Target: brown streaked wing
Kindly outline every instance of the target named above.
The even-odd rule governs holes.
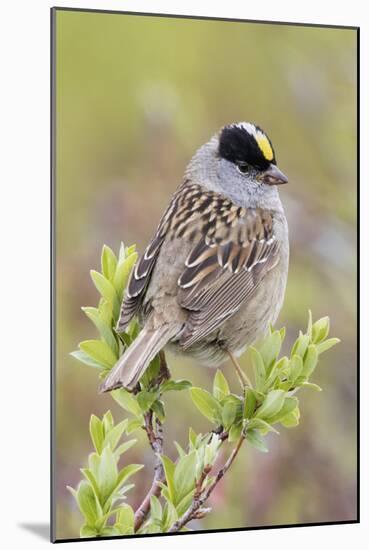
[[[217,230],[210,238],[206,234],[193,249],[186,260],[186,267],[178,282],[179,288],[178,301],[181,306],[189,310],[190,314],[180,341],[181,345],[186,348],[200,340],[217,328],[227,319],[232,316],[255,290],[267,272],[279,262],[279,245],[273,233],[273,220],[270,212],[258,209],[250,209],[236,212],[236,224],[234,215],[217,223]],[[224,232],[224,226],[229,226],[230,222],[232,226],[228,232]]]
[[[163,235],[158,231],[154,238],[146,249],[144,254],[138,261],[132,271],[121,307],[120,316],[117,325],[117,331],[121,332],[125,329],[140,307],[144,292],[148,284],[160,249],[165,237],[165,232]]]
[[[126,293],[122,303],[120,315],[117,326],[117,331],[123,331],[140,308],[154,267],[162,245],[168,234],[172,238],[177,237],[192,241],[198,234],[198,228],[202,226],[201,219],[209,220],[209,217],[214,216],[214,211],[220,202],[224,203],[224,199],[220,200],[218,194],[211,192],[206,192],[198,185],[184,181],[173,197],[158,227],[156,234],[148,246],[144,254],[139,260],[131,274]]]

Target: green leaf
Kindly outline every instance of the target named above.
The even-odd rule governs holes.
[[[178,518],[177,512],[174,505],[173,505],[171,501],[167,501],[164,508],[163,517],[162,524],[163,522],[163,530],[165,533]]]
[[[114,278],[115,273],[117,264],[117,259],[114,253],[111,248],[104,244],[102,251],[101,260],[101,264],[102,272],[106,279],[112,282]]]
[[[131,339],[131,341],[136,340],[134,339],[138,336],[140,329],[140,327],[138,322],[136,318],[133,318],[129,324],[127,329],[127,333],[130,335]],[[153,359],[154,363],[158,358],[158,356],[155,356],[157,357]]]
[[[128,391],[122,388],[110,392],[115,401],[123,408],[127,411],[136,416],[141,418],[142,412],[141,414],[141,409],[138,403],[132,395]]]
[[[158,484],[161,488],[161,492],[163,497],[167,500],[170,500],[171,498],[170,493],[166,484],[162,482],[158,482]]]
[[[164,469],[166,479],[167,483],[170,499],[172,502],[175,498],[175,486],[174,482],[175,468],[175,464],[166,456],[161,454],[160,458],[162,462]]]
[[[101,497],[102,504],[104,504],[114,489],[117,483],[118,475],[117,467],[113,452],[110,447],[105,447],[102,452],[98,466],[98,471],[97,480]]]
[[[99,340],[86,340],[79,344],[81,350],[89,356],[95,361],[101,365],[107,368],[112,368],[117,361],[117,357],[110,348],[105,341]]]
[[[307,378],[312,374],[316,367],[318,362],[318,353],[317,348],[318,347],[313,344],[312,344],[308,346],[308,347],[302,370],[300,374],[304,377]]]
[[[105,526],[100,532],[101,536],[110,536],[108,537],[115,536],[119,536],[120,534],[120,530],[117,528],[113,526]]]
[[[312,327],[312,340],[314,344],[317,344],[321,342],[326,339],[329,333],[330,323],[329,317],[323,317],[314,323]]]
[[[102,515],[96,523],[95,526],[98,531],[100,531],[104,526],[109,518],[113,516],[117,516],[119,513],[120,508],[110,508],[107,512]]]
[[[282,390],[271,390],[267,395],[264,401],[261,406],[257,409],[255,417],[266,419],[273,416],[277,414],[282,407],[285,399],[285,392]]]
[[[150,364],[148,368],[140,379],[140,383],[142,388],[149,388],[151,382],[158,376],[160,369],[160,360],[159,355],[156,355],[154,359],[150,362]]]
[[[125,332],[121,333],[117,333],[119,338],[126,349],[127,348],[131,345],[131,344],[133,340],[129,334]]]
[[[104,432],[103,425],[100,419],[96,416],[93,413],[90,418],[90,422],[89,427],[90,435],[96,451],[99,454],[101,454],[103,446],[104,440]]]
[[[287,415],[280,421],[282,425],[288,428],[294,427],[298,425],[299,424],[300,412],[298,407],[296,407],[292,412]]]
[[[279,355],[281,348],[282,344],[282,340],[281,335],[278,330],[269,335],[259,349],[267,374],[273,363]]]
[[[222,410],[222,425],[227,429],[232,425],[235,420],[237,412],[237,409],[239,404],[235,398],[235,400],[231,399],[227,399],[229,400],[226,400]]]
[[[217,455],[217,453],[222,442],[218,435],[213,433],[209,441],[205,446],[204,461],[204,465],[213,465]]]
[[[92,471],[88,468],[81,468],[80,470],[83,475],[90,484],[95,494],[97,501],[98,503],[100,499],[100,492],[97,481]]]
[[[137,441],[136,439],[131,439],[133,440],[127,440],[129,441],[123,443],[117,447],[114,451],[114,456],[117,462],[119,460],[120,456],[129,450]]]
[[[177,512],[178,517],[179,517],[185,513],[191,504],[194,494],[195,490],[194,489],[188,493],[177,503],[175,507]]]
[[[258,430],[249,430],[246,435],[246,439],[251,445],[257,449],[262,452],[268,452],[268,449],[263,439]]]
[[[194,448],[196,447],[196,443],[197,437],[196,433],[191,426],[189,429],[189,439],[190,445]]]
[[[259,390],[261,389],[264,383],[266,376],[266,371],[262,357],[259,351],[253,347],[249,348],[250,352],[251,360],[254,372],[255,384],[256,389]]]
[[[289,376],[290,372],[290,360],[288,357],[284,356],[278,360],[275,366],[278,371],[278,374],[284,376]]]
[[[155,414],[158,420],[162,423],[165,421],[165,410],[163,401],[162,401],[158,399],[152,404],[151,408],[152,410]]]
[[[115,356],[117,356],[119,351],[118,344],[112,331],[110,327],[100,316],[99,310],[97,308],[89,307],[82,307],[82,309],[88,318],[92,321],[99,332],[100,335],[112,350]]]
[[[243,414],[244,418],[248,419],[251,418],[254,412],[256,405],[257,400],[256,397],[255,392],[250,388],[246,388],[245,392],[244,407]]]
[[[286,332],[286,328],[284,327],[282,327],[279,331],[282,343],[283,343],[285,338]]]
[[[128,423],[128,422],[127,418],[119,423],[115,426],[106,434],[104,444],[105,446],[110,445],[110,446],[113,452],[114,451],[121,437],[125,431]]]
[[[121,240],[121,242],[118,255],[118,262],[124,261],[126,257],[126,252],[125,247],[123,242]]]
[[[279,422],[286,416],[293,412],[298,406],[298,399],[295,397],[286,397],[285,399],[282,407],[278,413],[268,418],[268,422],[269,424],[273,424]]]
[[[221,413],[221,409],[220,405],[216,399],[207,391],[197,387],[193,387],[189,390],[193,402],[201,413],[213,423],[221,423],[222,419]]]
[[[228,395],[229,395],[230,391],[228,383],[224,375],[220,369],[218,369],[215,375],[213,385],[213,394],[216,400],[220,401]]]
[[[155,519],[161,520],[162,518],[162,507],[158,498],[154,495],[152,495],[150,499],[150,505],[151,517]]]
[[[133,488],[135,487],[135,484],[133,483],[132,483],[124,485],[121,489],[120,487],[118,494],[118,499],[119,497],[124,495]]]
[[[140,535],[152,534],[156,534],[163,533],[164,531],[162,526],[162,522],[157,522],[159,521],[152,519],[154,518],[150,518],[149,521],[144,524],[137,532]]]
[[[303,358],[307,349],[310,340],[309,335],[305,335],[300,332],[299,336],[295,342],[292,348],[291,352],[291,356],[296,355],[301,356],[299,357]]]
[[[126,256],[126,258],[130,256],[131,255],[136,252],[136,244],[134,244],[126,248],[125,252]]]
[[[240,438],[243,427],[242,422],[240,422],[240,423],[232,425],[229,431],[228,441],[231,442],[237,441]]]
[[[197,452],[193,451],[179,459],[175,468],[174,476],[175,496],[175,501],[172,502],[175,504],[178,502],[194,488],[195,480],[195,475],[194,475],[196,463],[196,453]]]
[[[95,452],[89,454],[88,459],[89,468],[93,474],[96,479],[98,478],[98,473],[100,461],[100,456]]]
[[[279,434],[279,433],[271,424],[271,423],[265,421],[260,418],[253,418],[255,419],[251,419],[248,425],[248,430],[257,429],[266,434],[267,433],[271,431],[277,434]]]
[[[79,485],[76,494],[77,502],[81,512],[83,515],[88,525],[93,526],[97,519],[102,515],[102,511],[100,506],[97,500],[94,492],[88,481],[82,480]]]
[[[284,380],[286,381],[279,381],[277,385],[276,384],[276,388],[281,390],[287,392],[291,389],[290,388],[291,385],[289,380]],[[300,381],[301,377],[296,381],[296,382],[297,387],[300,383]]]
[[[142,464],[130,464],[126,466],[119,472],[119,473],[117,477],[116,482],[114,489],[116,491],[120,489],[120,488],[127,479],[139,471],[144,467]]]
[[[84,352],[80,350],[77,350],[72,352],[69,354],[79,361],[85,364],[94,368],[104,369],[102,368],[104,368],[102,364],[96,361],[91,357]]]
[[[160,385],[160,393],[164,393],[170,391],[180,391],[188,389],[192,387],[192,383],[190,381],[186,380],[169,380]]]
[[[134,252],[124,259],[119,261],[117,265],[116,270],[113,281],[113,285],[120,300],[123,296],[123,292],[126,287],[132,269],[137,260],[138,255]],[[127,255],[127,248],[126,253]]]
[[[223,399],[220,404],[222,408],[222,424],[226,418],[227,419],[228,415],[233,415],[234,410],[234,417],[231,423],[237,423],[242,420],[242,416],[243,404],[242,399],[234,394],[229,394]],[[228,418],[228,422],[231,420]]]
[[[115,518],[115,522],[114,527],[119,530],[121,535],[133,535],[134,530],[135,516],[134,512],[129,504],[128,504],[124,503],[120,504],[119,509]]]
[[[316,391],[321,392],[322,390],[322,388],[318,385],[314,383],[306,382],[305,382],[301,385],[304,387],[310,388]]]
[[[304,364],[301,356],[296,354],[294,355],[293,355],[290,361],[290,380],[292,387],[302,372],[303,370]]]
[[[103,298],[108,301],[111,305],[113,310],[113,314],[114,320],[118,319],[120,311],[120,303],[119,298],[115,289],[112,283],[100,273],[96,271],[91,270],[90,274],[95,286]]]
[[[98,307],[98,311],[100,319],[111,328],[113,321],[113,317],[112,304],[107,300],[101,297],[99,301]]]
[[[80,528],[80,538],[88,538],[95,537],[99,535],[98,531],[93,527],[89,525],[85,524]]]
[[[136,418],[132,418],[128,420],[126,431],[127,434],[130,434],[140,428],[142,428],[143,423],[143,419],[142,417],[138,419]]]
[[[102,420],[104,428],[105,434],[107,434],[114,426],[114,420],[112,414],[110,410],[108,410],[103,416]]]
[[[158,397],[158,391],[141,391],[137,396],[137,401],[143,413],[147,412]]]
[[[287,377],[287,372],[289,377],[290,370],[289,365],[289,359],[285,356],[274,363],[269,371],[266,383],[264,386],[264,391],[274,386],[278,376],[283,376],[283,372]]]
[[[317,351],[319,355],[320,354],[326,351],[327,351],[335,345],[340,342],[340,339],[336,338],[330,338],[323,342],[318,344],[316,347],[317,347]]]

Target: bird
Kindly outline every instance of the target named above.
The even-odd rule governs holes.
[[[287,183],[288,179],[278,167],[273,146],[267,134],[258,126],[247,121],[225,125],[197,150],[185,169],[183,178],[164,213],[153,237],[132,270],[123,300],[116,329],[118,333],[124,331],[133,319],[137,317],[141,329],[137,337],[125,351],[100,386],[100,393],[120,388],[133,391],[152,360],[163,348],[192,357],[200,364],[217,367],[231,358],[237,369],[238,358],[247,348],[264,335],[276,321],[283,303],[287,281],[289,261],[288,224],[278,190],[279,185]]]

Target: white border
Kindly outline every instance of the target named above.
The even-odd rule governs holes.
[[[0,500],[1,506],[2,544],[5,548],[26,546],[31,550],[47,543],[19,524],[46,524],[49,518],[49,300],[48,292],[49,284],[49,8],[54,4],[48,0],[3,2],[1,9],[0,51],[3,60],[1,64],[1,130],[2,135],[1,176],[1,306],[2,340],[1,351],[2,386],[1,399],[1,487]],[[368,34],[369,20],[365,15],[365,3],[358,0],[343,4],[313,0],[302,2],[287,0],[257,2],[188,0],[166,1],[70,0],[55,2],[60,6],[268,20],[361,26],[361,97],[369,97],[368,80]],[[244,545],[248,548],[283,548],[287,545],[311,550],[314,545],[319,548],[329,543],[337,549],[344,549],[369,539],[368,504],[368,438],[367,421],[363,421],[362,448],[362,523],[358,525],[334,526],[210,534],[187,537],[155,538],[98,542],[99,548],[125,546],[165,550],[174,545],[178,548],[199,548],[207,544],[223,544]],[[369,181],[367,161],[368,149],[368,108],[362,104],[361,182]],[[361,364],[362,388],[368,388],[368,358],[363,349]],[[368,216],[363,215],[361,241],[368,242]],[[365,394],[362,398],[362,419],[369,417],[368,400]],[[362,186],[361,204],[368,204],[368,184]],[[369,280],[369,275],[363,252],[362,261],[365,281]],[[368,321],[368,308],[362,307],[362,318],[365,327]],[[368,291],[362,288],[362,300],[368,306]],[[95,544],[81,542],[77,548]]]

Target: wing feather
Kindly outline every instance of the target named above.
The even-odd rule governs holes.
[[[278,260],[279,245],[273,233],[273,225],[270,213],[263,210],[250,209],[244,212],[244,216],[228,217],[231,222],[231,226],[226,236],[222,227],[222,238],[216,233],[211,237],[205,235],[188,256],[185,268],[178,281],[179,287],[178,301],[181,306],[189,310],[189,316],[179,342],[183,348],[188,348],[215,330],[226,320],[236,313],[241,306],[252,294],[258,286],[267,272],[277,264]]]

